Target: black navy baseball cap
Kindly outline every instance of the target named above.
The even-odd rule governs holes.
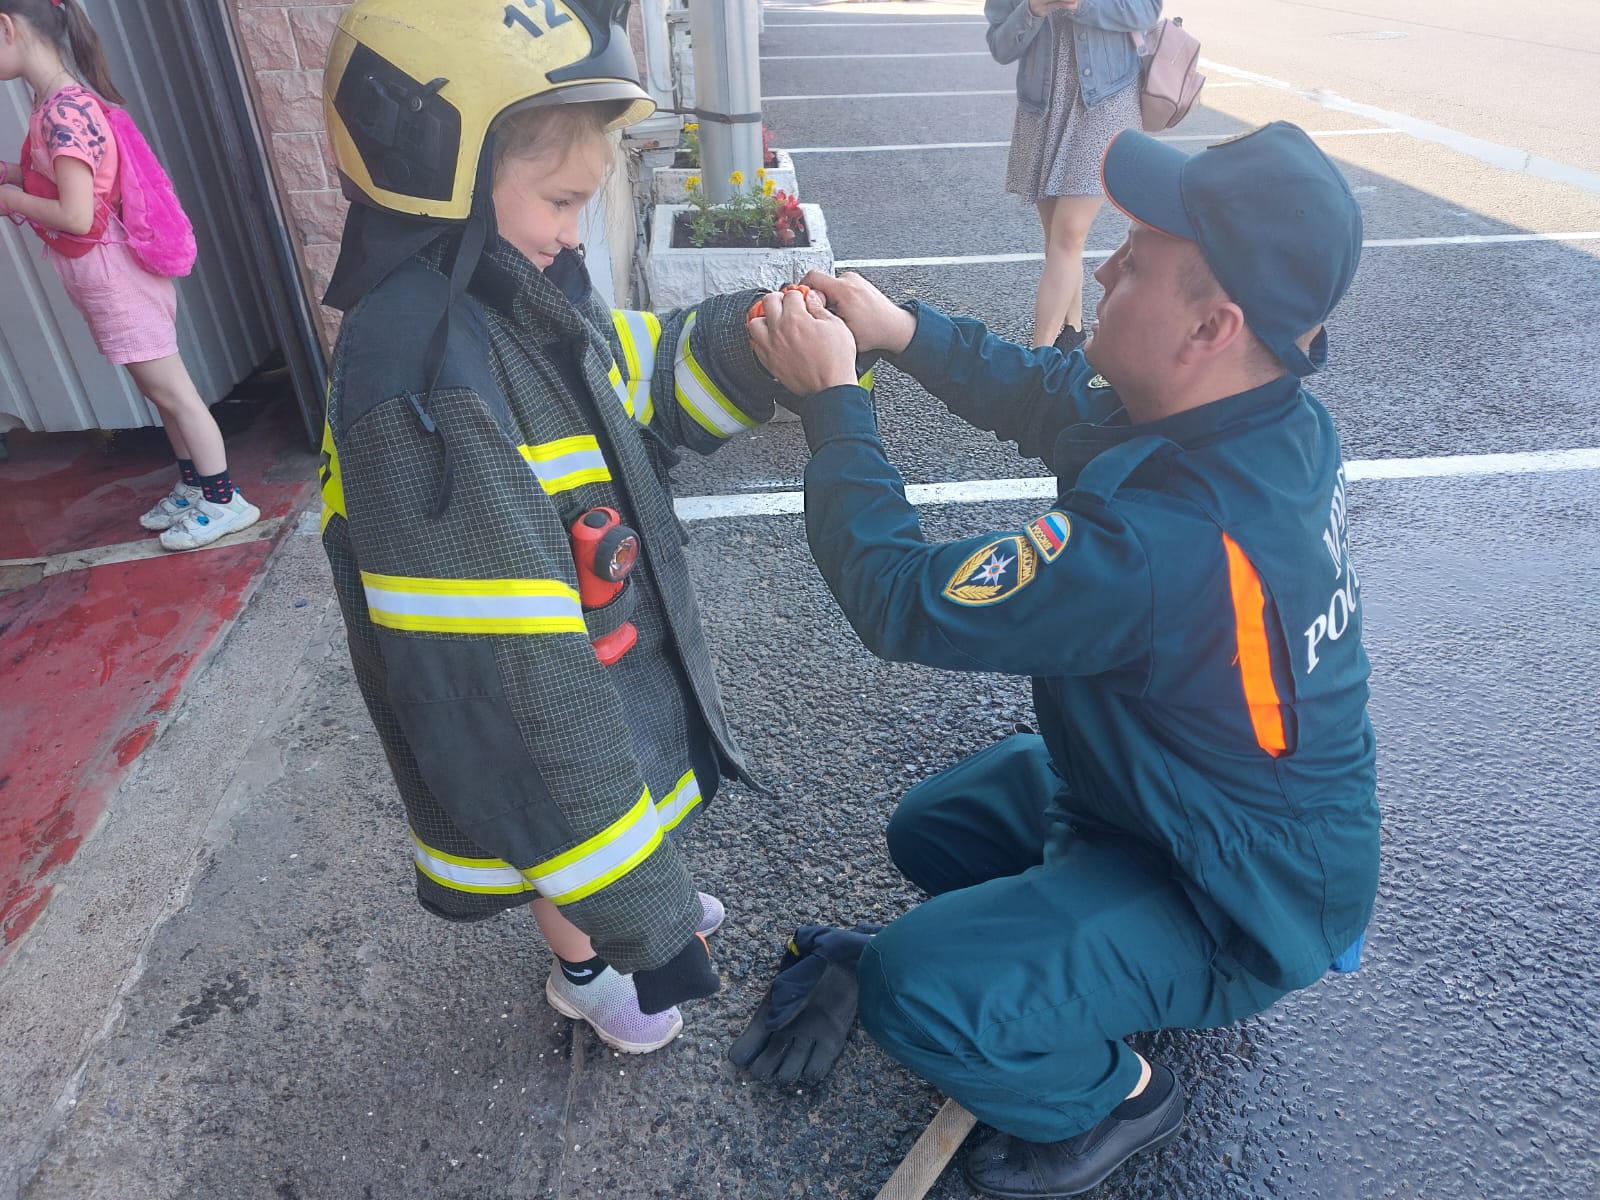
[[[1288,370],[1301,377],[1313,373],[1327,361],[1327,338],[1321,327],[1348,288],[1358,266],[1363,237],[1361,210],[1341,172],[1300,127],[1280,121],[1191,155],[1137,131],[1122,132],[1109,144],[1102,163],[1102,180],[1107,198],[1133,220],[1196,244],[1222,288],[1241,309],[1250,328]],[[1319,331],[1307,355],[1295,342],[1313,329]]]

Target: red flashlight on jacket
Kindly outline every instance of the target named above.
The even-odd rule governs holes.
[[[608,507],[596,507],[582,514],[571,526],[570,535],[579,584],[580,601],[585,611],[600,610],[617,598],[626,585],[627,578],[637,561],[640,545],[638,533],[622,523],[620,514]],[[637,641],[637,629],[631,621],[625,621],[614,630],[591,640],[598,658],[606,666],[620,659]]]

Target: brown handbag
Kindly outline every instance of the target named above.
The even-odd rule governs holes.
[[[1206,78],[1197,71],[1200,43],[1184,26],[1181,17],[1163,18],[1148,34],[1132,34],[1141,58],[1140,73],[1140,95],[1143,130],[1153,133],[1174,127],[1186,117],[1200,94]]]

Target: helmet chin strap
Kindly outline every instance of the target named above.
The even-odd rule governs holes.
[[[448,438],[443,429],[427,418],[427,410],[447,358],[453,313],[458,300],[465,292],[488,244],[498,236],[492,198],[494,153],[492,131],[485,138],[477,169],[470,215],[462,225],[449,266],[449,285],[446,306],[430,338],[423,360],[423,373],[427,383],[425,393],[415,405],[426,429],[439,438],[443,457],[443,477],[432,514],[436,520],[447,510],[453,491],[453,473]]]

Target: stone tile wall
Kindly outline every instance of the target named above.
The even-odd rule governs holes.
[[[327,138],[321,103],[322,74],[328,48],[344,4],[297,2],[293,0],[232,0],[237,28],[273,170],[307,284],[314,298],[323,294],[337,257],[345,206]],[[323,309],[323,332],[330,345],[338,327],[338,313]]]

